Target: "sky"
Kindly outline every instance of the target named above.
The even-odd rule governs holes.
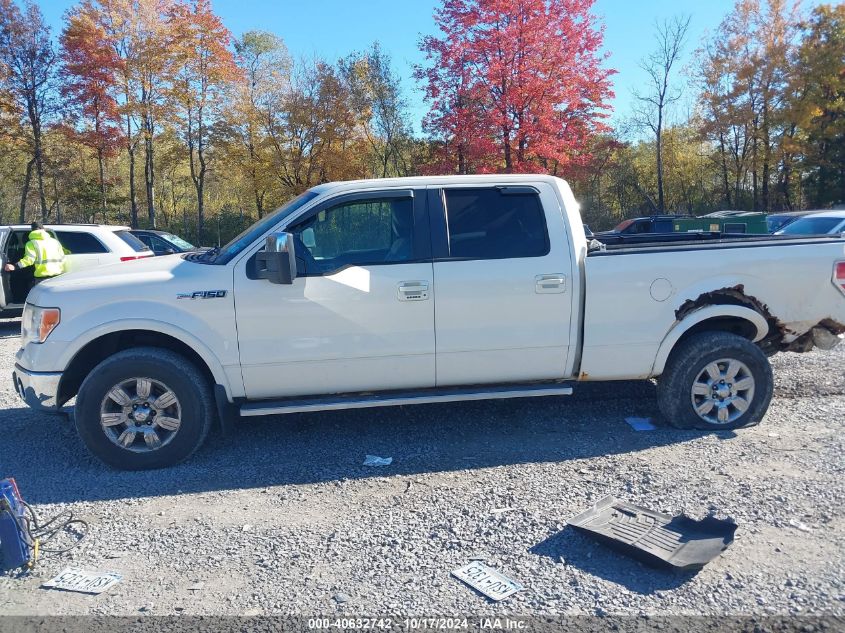
[[[426,108],[421,91],[412,76],[413,65],[424,62],[424,56],[417,47],[422,35],[437,33],[432,14],[438,0],[213,0],[213,7],[236,37],[249,30],[268,30],[281,37],[294,57],[318,55],[332,61],[356,50],[365,50],[377,39],[392,58],[395,70],[401,76],[415,131],[419,133]],[[733,0],[596,0],[593,10],[605,24],[604,50],[610,54],[607,66],[618,71],[614,77],[613,121],[620,121],[630,115],[633,103],[632,90],[645,82],[646,76],[638,64],[652,49],[655,23],[676,15],[689,15],[691,19],[687,43],[680,66],[688,65],[705,34],[713,32],[733,6]],[[74,0],[37,0],[56,35],[61,30],[63,13],[75,4]]]

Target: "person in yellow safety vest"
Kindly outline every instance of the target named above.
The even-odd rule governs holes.
[[[6,264],[5,269],[8,272],[34,266],[34,278],[31,288],[46,279],[58,276],[64,272],[65,251],[60,242],[51,236],[39,221],[32,223],[28,241],[25,246],[24,255],[16,264]]]

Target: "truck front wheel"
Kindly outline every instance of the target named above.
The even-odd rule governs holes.
[[[122,351],[106,359],[94,368],[81,385],[77,399],[74,416],[78,432],[84,443],[93,454],[112,467],[124,470],[141,470],[170,466],[187,458],[199,448],[207,436],[215,410],[208,382],[195,365],[176,353],[160,348],[140,347]]]
[[[773,377],[771,367],[763,351],[751,341],[736,334],[714,331],[695,334],[684,341],[673,351],[658,382],[657,395],[659,408],[669,424],[682,429],[727,430],[755,425],[763,418],[769,406],[773,392]]]

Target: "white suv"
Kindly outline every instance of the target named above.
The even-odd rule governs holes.
[[[70,224],[66,225],[45,225],[46,230],[58,239],[65,249],[71,253],[66,256],[66,271],[71,272],[99,266],[153,256],[153,252],[144,244],[129,232],[129,227],[91,224]],[[0,311],[14,311],[22,309],[33,277],[33,267],[11,272],[2,272],[2,283],[0,287]],[[0,269],[4,263],[14,263],[22,258],[31,227],[23,224],[0,226]]]

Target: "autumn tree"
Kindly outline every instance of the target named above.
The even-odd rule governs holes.
[[[716,150],[713,155],[714,163],[718,169],[722,202],[726,208],[742,208],[744,180],[748,170],[752,132],[752,124],[746,116],[741,100],[736,98],[729,68],[734,60],[724,54],[724,41],[713,40],[697,51],[697,57],[701,61],[696,73],[700,88],[698,100],[698,111],[695,122],[703,139],[713,144]]]
[[[375,167],[372,171],[372,176],[381,177],[407,175],[409,167],[406,155],[410,137],[410,125],[407,119],[407,102],[401,92],[400,79],[392,69],[390,56],[384,52],[377,42],[365,53],[354,53],[341,60],[340,68],[350,93],[353,111],[358,113],[362,130],[374,159]]]
[[[172,112],[172,103],[168,100],[169,90],[173,82],[178,66],[177,56],[172,53],[175,47],[175,36],[172,19],[174,2],[170,0],[134,0],[132,30],[136,55],[133,66],[140,91],[136,100],[144,146],[144,174],[148,220],[150,228],[156,228],[155,189],[155,147],[160,128]]]
[[[845,4],[817,6],[807,21],[802,24],[805,35],[795,55],[788,93],[787,117],[794,127],[788,148],[801,156],[801,166],[806,174],[806,188],[810,205],[820,208],[845,202]]]
[[[107,34],[102,24],[90,10],[90,4],[70,11],[67,17],[67,24],[61,36],[62,78],[61,93],[71,119],[65,129],[71,138],[93,151],[97,159],[100,196],[100,206],[103,222],[107,222],[108,206],[105,160],[115,156],[123,141],[119,105],[116,97],[120,92],[121,61],[114,47],[110,45]]]
[[[236,60],[241,70],[238,80],[229,87],[228,110],[223,128],[227,149],[227,157],[243,176],[248,183],[258,218],[263,216],[267,207],[269,195],[273,187],[272,160],[267,128],[275,118],[290,88],[291,59],[282,39],[266,31],[248,31],[235,41]]]
[[[301,61],[292,73],[291,88],[267,113],[266,129],[273,156],[272,170],[286,195],[295,195],[314,185],[324,182],[363,177],[363,167],[360,161],[362,150],[360,138],[356,137],[356,115],[352,112],[350,95],[337,69],[323,60],[316,59]]]
[[[220,19],[212,10],[210,0],[188,0],[175,6],[170,17],[174,44],[173,54],[177,60],[178,69],[175,76],[172,93],[179,106],[179,118],[183,127],[182,135],[188,151],[191,178],[196,191],[197,207],[197,230],[199,242],[203,241],[205,216],[205,187],[209,164],[209,146],[212,128],[222,115],[221,100],[229,84],[235,81],[239,70],[230,49],[231,35]]]
[[[22,10],[14,0],[0,0],[0,65],[4,66],[0,77],[0,89],[6,92],[13,100],[13,106],[26,123],[27,139],[31,157],[27,169],[21,200],[21,215],[24,214],[33,164],[36,174],[41,219],[46,220],[48,211],[45,190],[45,162],[43,150],[43,133],[54,108],[54,93],[57,64],[57,57],[53,47],[49,28],[45,23],[41,11],[32,0],[25,0]]]
[[[612,96],[609,77],[613,71],[602,68],[603,56],[599,54],[604,34],[591,11],[593,0],[446,0],[434,14],[442,37],[428,36],[420,43],[431,65],[417,70],[424,83],[431,108],[426,126],[448,146],[455,134],[463,140],[457,145],[465,152],[483,152],[487,148],[469,139],[480,134],[496,152],[480,161],[480,169],[516,172],[541,169],[554,173],[587,159],[590,136],[605,129],[606,100]]]
[[[19,222],[25,221],[27,197],[30,186],[34,162],[31,156],[30,145],[27,141],[26,127],[14,94],[8,89],[4,80],[9,74],[4,65],[0,63],[0,200],[7,203],[0,208],[0,216],[5,222],[7,217],[12,218],[12,199],[17,210],[16,216]],[[18,187],[18,182],[23,185]],[[7,207],[10,212],[6,213]]]
[[[119,110],[123,123],[123,136],[128,159],[128,194],[130,209],[129,215],[131,227],[138,227],[138,201],[136,179],[136,167],[138,146],[142,139],[141,124],[142,102],[147,95],[142,91],[141,57],[143,53],[142,41],[141,8],[146,16],[151,12],[149,5],[155,5],[158,0],[83,0],[75,12],[85,15],[93,22],[99,25],[105,35],[105,41],[118,62],[117,70],[120,94],[118,98]]]
[[[654,210],[662,214],[665,210],[663,132],[666,124],[667,108],[681,97],[681,90],[671,86],[672,72],[680,57],[690,22],[690,17],[674,17],[658,24],[655,32],[656,49],[639,64],[648,77],[647,86],[642,90],[635,90],[634,95],[639,104],[635,111],[635,115],[640,125],[649,129],[654,136],[655,142],[655,157],[657,204]]]
[[[415,77],[424,84],[426,98],[431,107],[423,122],[423,129],[433,137],[435,146],[432,158],[426,171],[437,173],[455,172],[465,174],[488,171],[497,162],[496,153],[497,149],[495,137],[489,134],[486,109],[487,105],[486,93],[482,85],[474,81],[474,76],[467,57],[452,50],[444,39],[430,38],[423,43],[430,64],[426,67],[416,67]]]
[[[744,173],[736,174],[738,184],[750,178],[750,209],[770,212],[775,207],[770,188],[780,159],[784,141],[785,123],[782,116],[788,84],[789,59],[794,48],[797,22],[797,6],[782,0],[740,0],[732,11],[723,21],[707,46],[707,55],[703,57],[701,76],[705,78],[705,88],[702,94],[706,107],[715,115],[724,112],[736,137],[734,148],[726,144]]]

